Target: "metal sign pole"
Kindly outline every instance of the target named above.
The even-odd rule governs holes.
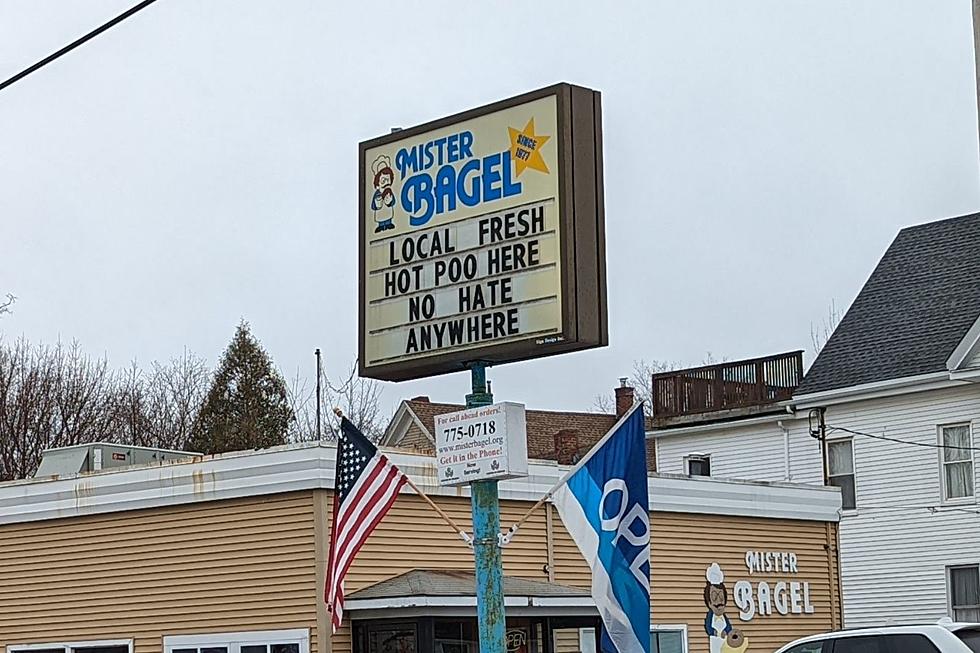
[[[500,529],[500,518],[497,480],[481,480],[471,483],[471,506],[473,526],[475,569],[479,637],[481,653],[506,653],[505,616],[501,551],[498,540]],[[466,396],[467,409],[493,404],[493,398],[487,387],[485,363],[476,362],[470,365],[472,392]]]

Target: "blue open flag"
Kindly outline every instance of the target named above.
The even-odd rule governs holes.
[[[564,482],[551,495],[566,527],[592,570],[592,595],[603,622],[602,650],[607,653],[650,653],[650,591],[649,507],[643,410],[639,403],[603,437],[591,452],[570,471]]]

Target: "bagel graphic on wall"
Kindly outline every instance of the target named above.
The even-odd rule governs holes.
[[[726,613],[728,598],[728,590],[724,583],[724,573],[716,561],[708,567],[705,574],[706,582],[703,593],[704,601],[707,608],[704,627],[709,639],[709,653],[743,653],[748,650],[749,641],[740,630],[734,627]]]

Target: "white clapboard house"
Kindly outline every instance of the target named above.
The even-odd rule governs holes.
[[[802,380],[802,352],[661,374],[654,376],[654,426],[651,431],[659,471],[736,478],[824,483],[840,486],[845,507],[840,529],[841,577],[846,627],[952,618],[980,622],[980,515],[976,451],[980,444],[980,213],[906,228],[898,234]],[[826,452],[817,438],[826,432]]]

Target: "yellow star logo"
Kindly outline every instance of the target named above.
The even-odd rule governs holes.
[[[512,160],[516,162],[516,175],[520,176],[525,169],[529,168],[548,174],[549,170],[541,154],[541,148],[551,137],[535,133],[534,121],[532,117],[523,130],[519,131],[513,127],[508,127],[511,144],[510,152]]]

